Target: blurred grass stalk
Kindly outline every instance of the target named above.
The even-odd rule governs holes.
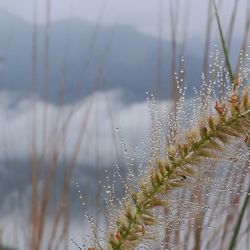
[[[229,250],[231,250],[235,249],[237,241],[237,237],[240,231],[241,226],[243,217],[244,217],[245,212],[248,205],[250,194],[250,182],[249,185],[244,201],[244,202],[241,209],[235,226],[233,235],[229,245]]]
[[[69,240],[68,237],[70,223],[69,218],[70,214],[69,189],[72,176],[77,164],[77,160],[84,137],[93,105],[94,101],[94,96],[91,97],[87,104],[80,121],[80,127],[77,138],[73,145],[72,154],[68,160],[63,160],[60,171],[64,171],[62,175],[62,181],[60,181],[59,197],[53,197],[56,187],[56,177],[60,158],[63,154],[65,149],[65,144],[69,126],[79,108],[73,105],[68,114],[62,114],[63,110],[58,114],[57,121],[54,129],[52,129],[53,136],[49,135],[48,118],[49,75],[50,45],[51,0],[46,0],[46,24],[44,44],[44,82],[43,95],[44,99],[43,116],[43,138],[41,152],[38,156],[37,137],[38,128],[37,117],[36,99],[37,91],[37,9],[37,0],[34,0],[33,5],[32,57],[32,96],[33,100],[32,115],[32,133],[31,152],[32,162],[31,166],[32,180],[32,191],[30,207],[30,223],[31,227],[29,241],[29,248],[33,250],[38,250],[46,246],[47,250],[62,248],[68,249]],[[107,1],[104,1],[100,9],[98,20],[94,28],[88,49],[86,57],[84,61],[80,78],[76,85],[75,93],[77,97],[82,90],[85,76],[91,61],[102,19],[106,9]],[[103,53],[98,66],[92,88],[93,91],[98,89],[102,78],[102,73],[109,50],[111,46],[114,32],[112,32]],[[49,209],[52,208],[51,231],[49,238],[45,240],[44,233],[47,226]],[[65,48],[65,56],[62,68],[62,76],[59,93],[65,93],[63,89],[64,66],[69,45],[69,41]],[[40,193],[39,186],[39,182],[42,176],[44,181]],[[59,96],[59,102],[63,105],[64,96]],[[96,204],[100,204],[100,197],[98,193],[96,199]],[[99,180],[98,173],[99,167],[97,163],[97,177],[96,184]],[[44,170],[44,166],[49,167]],[[52,145],[51,138],[54,140]],[[64,119],[59,115],[61,114]]]

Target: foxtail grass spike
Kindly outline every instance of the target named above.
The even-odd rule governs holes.
[[[228,101],[225,103],[217,104],[217,108],[215,106],[216,115],[208,115],[205,122],[208,126],[203,126],[199,125],[192,133],[194,135],[192,140],[190,140],[190,133],[187,134],[184,143],[171,144],[166,150],[167,159],[158,159],[151,171],[149,179],[146,177],[140,182],[143,183],[139,191],[131,192],[131,200],[125,204],[123,212],[117,221],[117,227],[114,232],[109,233],[108,242],[108,249],[119,250],[131,249],[141,243],[147,234],[147,228],[157,226],[157,219],[154,214],[152,209],[159,206],[163,207],[167,206],[162,199],[162,195],[167,196],[170,190],[183,187],[187,176],[196,176],[196,171],[188,166],[193,164],[197,165],[205,159],[209,158],[211,159],[215,157],[216,152],[224,150],[224,145],[231,143],[231,138],[240,136],[244,142],[245,133],[249,128],[250,110],[246,103],[249,98],[248,93],[245,89],[241,97],[239,94],[239,108],[237,112],[232,112],[232,107],[235,107],[236,103]],[[218,107],[219,104],[223,108],[223,112]]]

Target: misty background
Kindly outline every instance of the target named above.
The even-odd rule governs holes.
[[[32,209],[30,200],[34,187],[31,182],[35,159],[38,163],[37,190],[38,197],[43,199],[43,192],[48,176],[53,176],[52,166],[56,166],[55,175],[52,179],[52,194],[47,205],[46,216],[52,218],[60,201],[60,196],[65,176],[70,176],[67,187],[69,209],[62,219],[62,226],[69,217],[73,223],[68,225],[68,234],[62,239],[69,243],[70,249],[75,249],[68,239],[80,236],[87,231],[83,216],[83,211],[88,211],[95,216],[105,211],[102,186],[107,180],[107,174],[112,179],[118,164],[122,174],[126,177],[127,167],[132,158],[134,166],[145,163],[148,151],[148,138],[150,134],[152,121],[147,98],[153,94],[166,110],[170,110],[176,89],[174,73],[180,74],[180,85],[186,89],[186,98],[192,98],[195,94],[194,88],[198,89],[202,82],[201,75],[209,73],[206,67],[209,61],[209,53],[216,50],[216,44],[220,44],[214,17],[209,1],[183,0],[179,1],[131,0],[123,1],[119,0],[25,0],[21,2],[17,0],[0,1],[0,117],[1,121],[0,140],[0,224],[2,244],[25,250],[29,239],[29,220]],[[239,1],[233,27],[231,23],[235,0],[217,1],[224,30],[230,43],[230,55],[236,66],[250,13],[248,0]],[[79,189],[84,197],[85,206],[79,197]],[[49,232],[45,231],[44,238],[49,238]],[[49,228],[45,218],[44,228]],[[96,208],[96,202],[101,209]],[[46,249],[44,244],[41,249]]]

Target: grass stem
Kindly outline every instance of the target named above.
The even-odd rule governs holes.
[[[218,12],[217,7],[214,0],[212,0],[213,5],[215,10],[215,12],[217,23],[219,30],[220,37],[222,45],[225,58],[227,67],[228,69],[230,80],[232,84],[234,81],[234,76],[232,68],[229,57],[228,51],[226,45],[226,43],[224,37],[220,20]]]
[[[231,250],[235,249],[237,241],[237,237],[239,233],[243,217],[244,217],[244,214],[246,210],[249,200],[250,194],[250,182],[249,185],[245,199],[239,215],[235,226],[232,238],[230,242],[229,249],[230,250]]]

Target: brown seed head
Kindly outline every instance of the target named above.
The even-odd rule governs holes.
[[[250,147],[250,136],[248,134],[245,139],[245,142],[248,147]]]
[[[240,84],[241,80],[239,76],[235,76],[237,77],[234,77],[233,82],[234,85],[238,86]]]
[[[235,104],[239,103],[239,95],[238,94],[234,92],[235,93],[232,93],[229,97],[228,102],[233,103],[231,104]]]
[[[222,115],[225,114],[226,111],[225,104],[223,104],[218,100],[216,100],[216,103],[214,109],[215,107],[215,109],[218,113],[218,114]]]
[[[144,236],[146,232],[146,229],[144,224],[142,224],[141,229],[142,235]]]

